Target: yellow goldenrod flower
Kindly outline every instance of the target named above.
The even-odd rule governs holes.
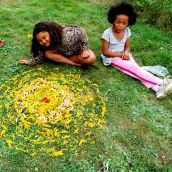
[[[31,34],[27,34],[27,38],[33,38],[33,35]]]
[[[54,152],[50,155],[55,156],[62,156],[63,154],[63,152],[61,151],[58,151]]]
[[[86,140],[85,139],[81,139],[79,143],[79,146],[83,145],[82,144],[86,143]]]
[[[12,142],[13,144],[12,140],[6,140],[7,145],[11,148],[12,148]]]

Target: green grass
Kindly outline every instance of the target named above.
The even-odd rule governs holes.
[[[87,69],[76,68],[76,71],[81,74],[82,79],[88,79],[99,85],[100,94],[102,95],[107,106],[106,119],[107,124],[103,126],[103,131],[94,134],[95,145],[84,145],[77,156],[70,153],[61,157],[54,158],[47,156],[41,156],[31,157],[24,153],[9,148],[3,140],[0,141],[0,171],[3,172],[29,172],[33,171],[48,172],[56,172],[60,171],[67,172],[71,171],[74,172],[85,171],[89,172],[100,171],[169,171],[172,167],[172,158],[171,154],[172,150],[171,146],[172,142],[171,128],[172,124],[171,120],[172,114],[172,95],[161,101],[156,100],[154,92],[146,88],[136,80],[130,78],[112,67],[104,67],[100,59],[101,49],[101,34],[109,25],[106,19],[107,6],[97,3],[86,1],[73,0],[53,1],[40,0],[12,1],[0,0],[1,20],[1,24],[0,37],[6,41],[4,47],[0,49],[1,62],[0,63],[0,84],[1,84],[18,74],[31,69],[30,67],[19,65],[18,60],[31,57],[29,50],[31,40],[27,38],[27,34],[32,33],[33,28],[35,23],[44,20],[55,21],[62,25],[81,25],[87,32],[89,37],[91,49],[97,54],[97,62]],[[152,26],[144,24],[142,20],[139,20],[132,28],[132,54],[140,65],[162,65],[168,68],[169,72],[172,73],[172,65],[171,61],[172,57],[172,34],[169,32],[164,32]],[[39,67],[51,72],[51,68],[57,67],[61,71],[73,71],[73,67],[61,64],[55,64],[48,62],[31,68],[36,70]]]

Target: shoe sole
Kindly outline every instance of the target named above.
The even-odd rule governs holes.
[[[162,99],[168,96],[166,95],[160,95],[162,96],[157,96],[156,99]]]

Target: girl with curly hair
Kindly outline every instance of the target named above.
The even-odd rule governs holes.
[[[150,88],[155,91],[157,99],[161,99],[172,93],[172,81],[171,79],[167,80],[163,80],[146,71],[137,64],[133,58],[130,52],[130,41],[131,31],[129,27],[135,24],[137,15],[132,5],[124,2],[121,3],[113,6],[109,9],[108,14],[108,20],[112,25],[113,26],[105,30],[102,36],[102,55],[101,55],[103,63],[106,66],[111,65],[126,74],[127,74],[132,77],[137,79],[148,88]]]
[[[88,65],[93,63],[96,61],[96,57],[94,53],[89,49],[88,40],[85,30],[77,26],[69,26],[63,27],[54,22],[40,22],[35,25],[33,32],[33,36],[32,40],[31,51],[34,57],[30,60],[20,60],[19,63],[21,64],[32,65],[43,62],[45,60],[43,59],[48,59],[54,62],[56,62],[73,65],[78,66],[84,65]]]

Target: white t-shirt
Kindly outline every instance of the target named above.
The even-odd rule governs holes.
[[[109,50],[113,52],[119,53],[124,52],[125,44],[126,40],[131,36],[131,31],[129,27],[126,27],[125,29],[125,33],[122,39],[120,40],[116,39],[116,38],[112,30],[112,27],[111,27],[107,29],[106,29],[103,34],[102,37],[102,39],[106,40],[109,44]],[[110,58],[103,55],[103,54],[101,55],[104,65],[106,65],[107,66],[111,64],[111,63],[114,58]]]

